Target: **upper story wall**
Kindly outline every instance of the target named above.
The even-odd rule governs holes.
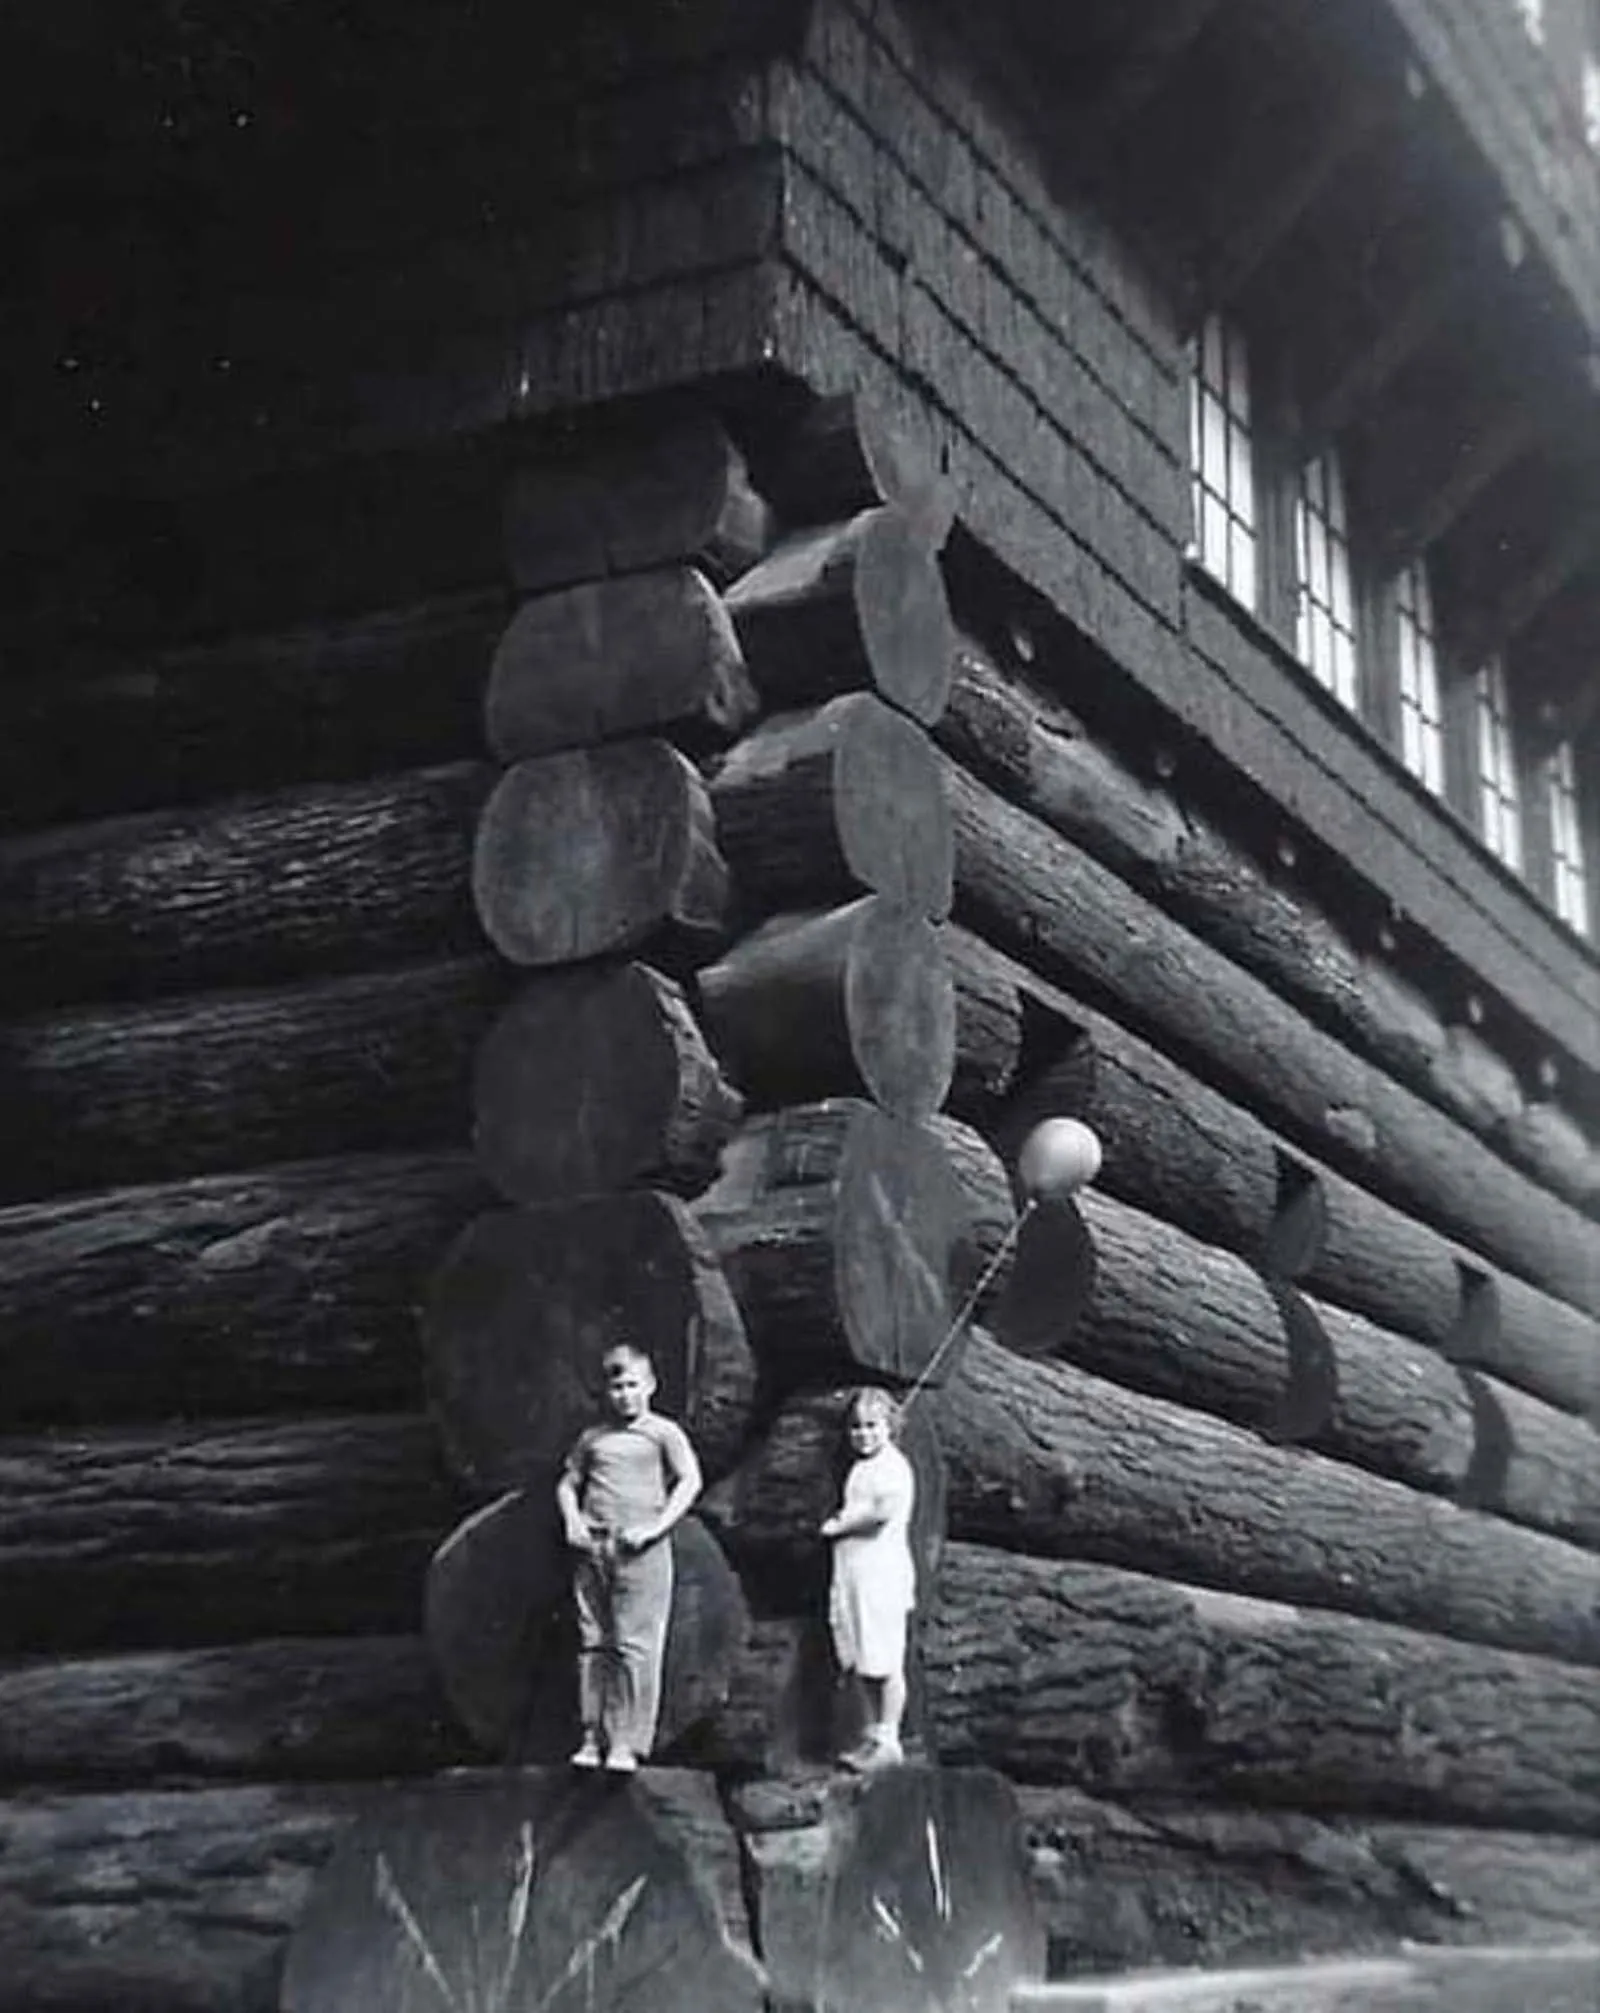
[[[1402,765],[1390,748],[1333,704],[1278,633],[1214,591],[1185,556],[1190,537],[1187,339],[1194,310],[1179,266],[1113,220],[1118,206],[1060,160],[1078,125],[1030,48],[973,28],[957,10],[834,0],[816,10],[803,58],[777,75],[771,113],[787,162],[783,244],[791,270],[780,343],[783,359],[829,383],[871,385],[932,432],[959,489],[967,524],[1098,649],[1061,669],[1068,701],[1122,722],[1168,719],[1257,792],[1261,804],[1341,862],[1370,897],[1369,923],[1389,918],[1420,947],[1457,1011],[1477,988],[1590,1072],[1600,1065],[1596,966],[1586,950]]]

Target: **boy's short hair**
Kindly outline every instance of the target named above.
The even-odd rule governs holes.
[[[854,1388],[848,1395],[844,1414],[846,1421],[859,1412],[867,1411],[876,1412],[884,1418],[892,1438],[898,1435],[902,1421],[902,1406],[889,1391],[880,1386],[866,1385]]]
[[[602,1352],[599,1365],[603,1371],[615,1362],[627,1362],[637,1365],[655,1374],[655,1365],[651,1354],[641,1346],[625,1339],[610,1343]]]

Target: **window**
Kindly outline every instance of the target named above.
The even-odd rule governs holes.
[[[1342,469],[1337,454],[1330,448],[1310,462],[1302,472],[1295,513],[1296,591],[1296,648],[1316,679],[1349,709],[1357,710],[1360,700],[1356,643],[1355,605],[1350,562],[1347,513]]]
[[[1551,857],[1551,896],[1553,908],[1563,921],[1581,934],[1590,935],[1589,890],[1577,771],[1572,742],[1561,743],[1541,766],[1541,777],[1548,809]]]
[[[1426,560],[1417,560],[1400,575],[1396,584],[1398,697],[1402,759],[1407,767],[1432,792],[1442,794],[1445,786],[1443,714],[1432,587]]]
[[[1514,0],[1516,11],[1530,40],[1537,45],[1543,45],[1545,38],[1545,17],[1543,0]]]
[[[1503,660],[1497,656],[1478,668],[1474,692],[1477,729],[1479,811],[1481,833],[1490,850],[1514,871],[1521,872],[1523,861],[1520,800],[1510,706]]]
[[[1591,150],[1600,151],[1600,60],[1592,53],[1586,52],[1582,60],[1580,76],[1581,111],[1585,139]]]
[[[1195,543],[1199,562],[1249,608],[1258,604],[1258,537],[1248,358],[1242,334],[1219,315],[1208,316],[1197,342],[1191,384],[1191,457]]]

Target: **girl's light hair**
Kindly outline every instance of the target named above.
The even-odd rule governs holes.
[[[846,1420],[861,1412],[877,1412],[885,1421],[891,1438],[897,1437],[902,1423],[902,1407],[891,1394],[880,1386],[860,1386],[850,1392],[845,1409]]]

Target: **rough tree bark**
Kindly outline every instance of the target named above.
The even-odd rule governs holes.
[[[489,1195],[468,1156],[355,1156],[97,1194],[0,1210],[0,1363],[12,1425],[162,1417],[179,1402],[187,1415],[419,1403],[422,1391],[413,1311],[441,1251]]]
[[[277,981],[377,966],[398,959],[473,951],[482,943],[467,890],[473,824],[492,780],[486,765],[466,763],[358,783],[309,786],[177,812],[153,812],[0,841],[0,1000],[11,1013],[72,999],[96,1001]]]
[[[698,743],[714,744],[741,731],[758,708],[731,622],[710,582],[693,567],[679,565],[576,585],[523,602],[495,649],[484,705],[488,743],[497,759],[506,762],[643,733],[675,731]]]
[[[308,983],[292,988],[201,995],[168,1002],[40,1017],[0,1027],[0,1097],[10,1128],[0,1194],[12,1200],[59,1191],[227,1171],[292,1158],[459,1143],[465,1128],[472,1051],[507,990],[505,976],[492,960],[474,959]]]
[[[434,1413],[453,1469],[479,1494],[499,1494],[565,1453],[583,1427],[599,1415],[601,1355],[611,1344],[626,1340],[649,1351],[656,1366],[659,1406],[686,1428],[708,1473],[730,1467],[745,1439],[755,1393],[756,1367],[734,1297],[702,1231],[682,1202],[653,1192],[641,1191],[483,1214],[461,1232],[434,1276],[422,1321]]]
[[[428,1556],[459,1507],[443,1474],[430,1421],[410,1414],[335,1419],[110,1429],[0,1441],[0,1648],[9,1653],[179,1646],[273,1635],[392,1631],[412,1624]]]
[[[576,970],[542,973],[527,981],[497,1019],[476,1051],[473,1072],[473,1145],[486,1177],[511,1201],[544,1201],[652,1185],[690,1194],[707,1185],[742,1112],[742,1103],[713,1058],[679,984],[644,963],[610,961]]]
[[[664,933],[693,945],[709,945],[723,932],[729,894],[726,869],[714,845],[712,810],[698,774],[686,758],[663,740],[628,741],[534,758],[503,771],[479,822],[472,867],[472,889],[482,927],[499,950],[516,965],[545,966],[633,949]]]
[[[974,1334],[948,1387],[930,1401],[950,1472],[950,1535],[1042,1554],[1093,1559],[1269,1598],[1326,1607],[1478,1642],[1589,1663],[1600,1662],[1600,1559],[1575,1547],[1301,1450],[1275,1447],[1238,1428],[1157,1398],[1135,1396],[1063,1364],[1022,1361]]]
[[[776,918],[737,943],[719,962],[700,971],[698,985],[708,1032],[741,1087],[762,1103],[788,1103],[864,1093],[898,1118],[926,1119],[942,1104],[955,1071],[955,986],[937,932],[924,918],[875,895],[830,912]]]
[[[848,692],[806,712],[777,714],[739,742],[723,759],[710,784],[718,841],[733,873],[741,906],[750,914],[816,906],[865,891],[879,893],[936,922],[948,914],[953,892],[953,840],[941,769],[925,732],[870,693]]]

